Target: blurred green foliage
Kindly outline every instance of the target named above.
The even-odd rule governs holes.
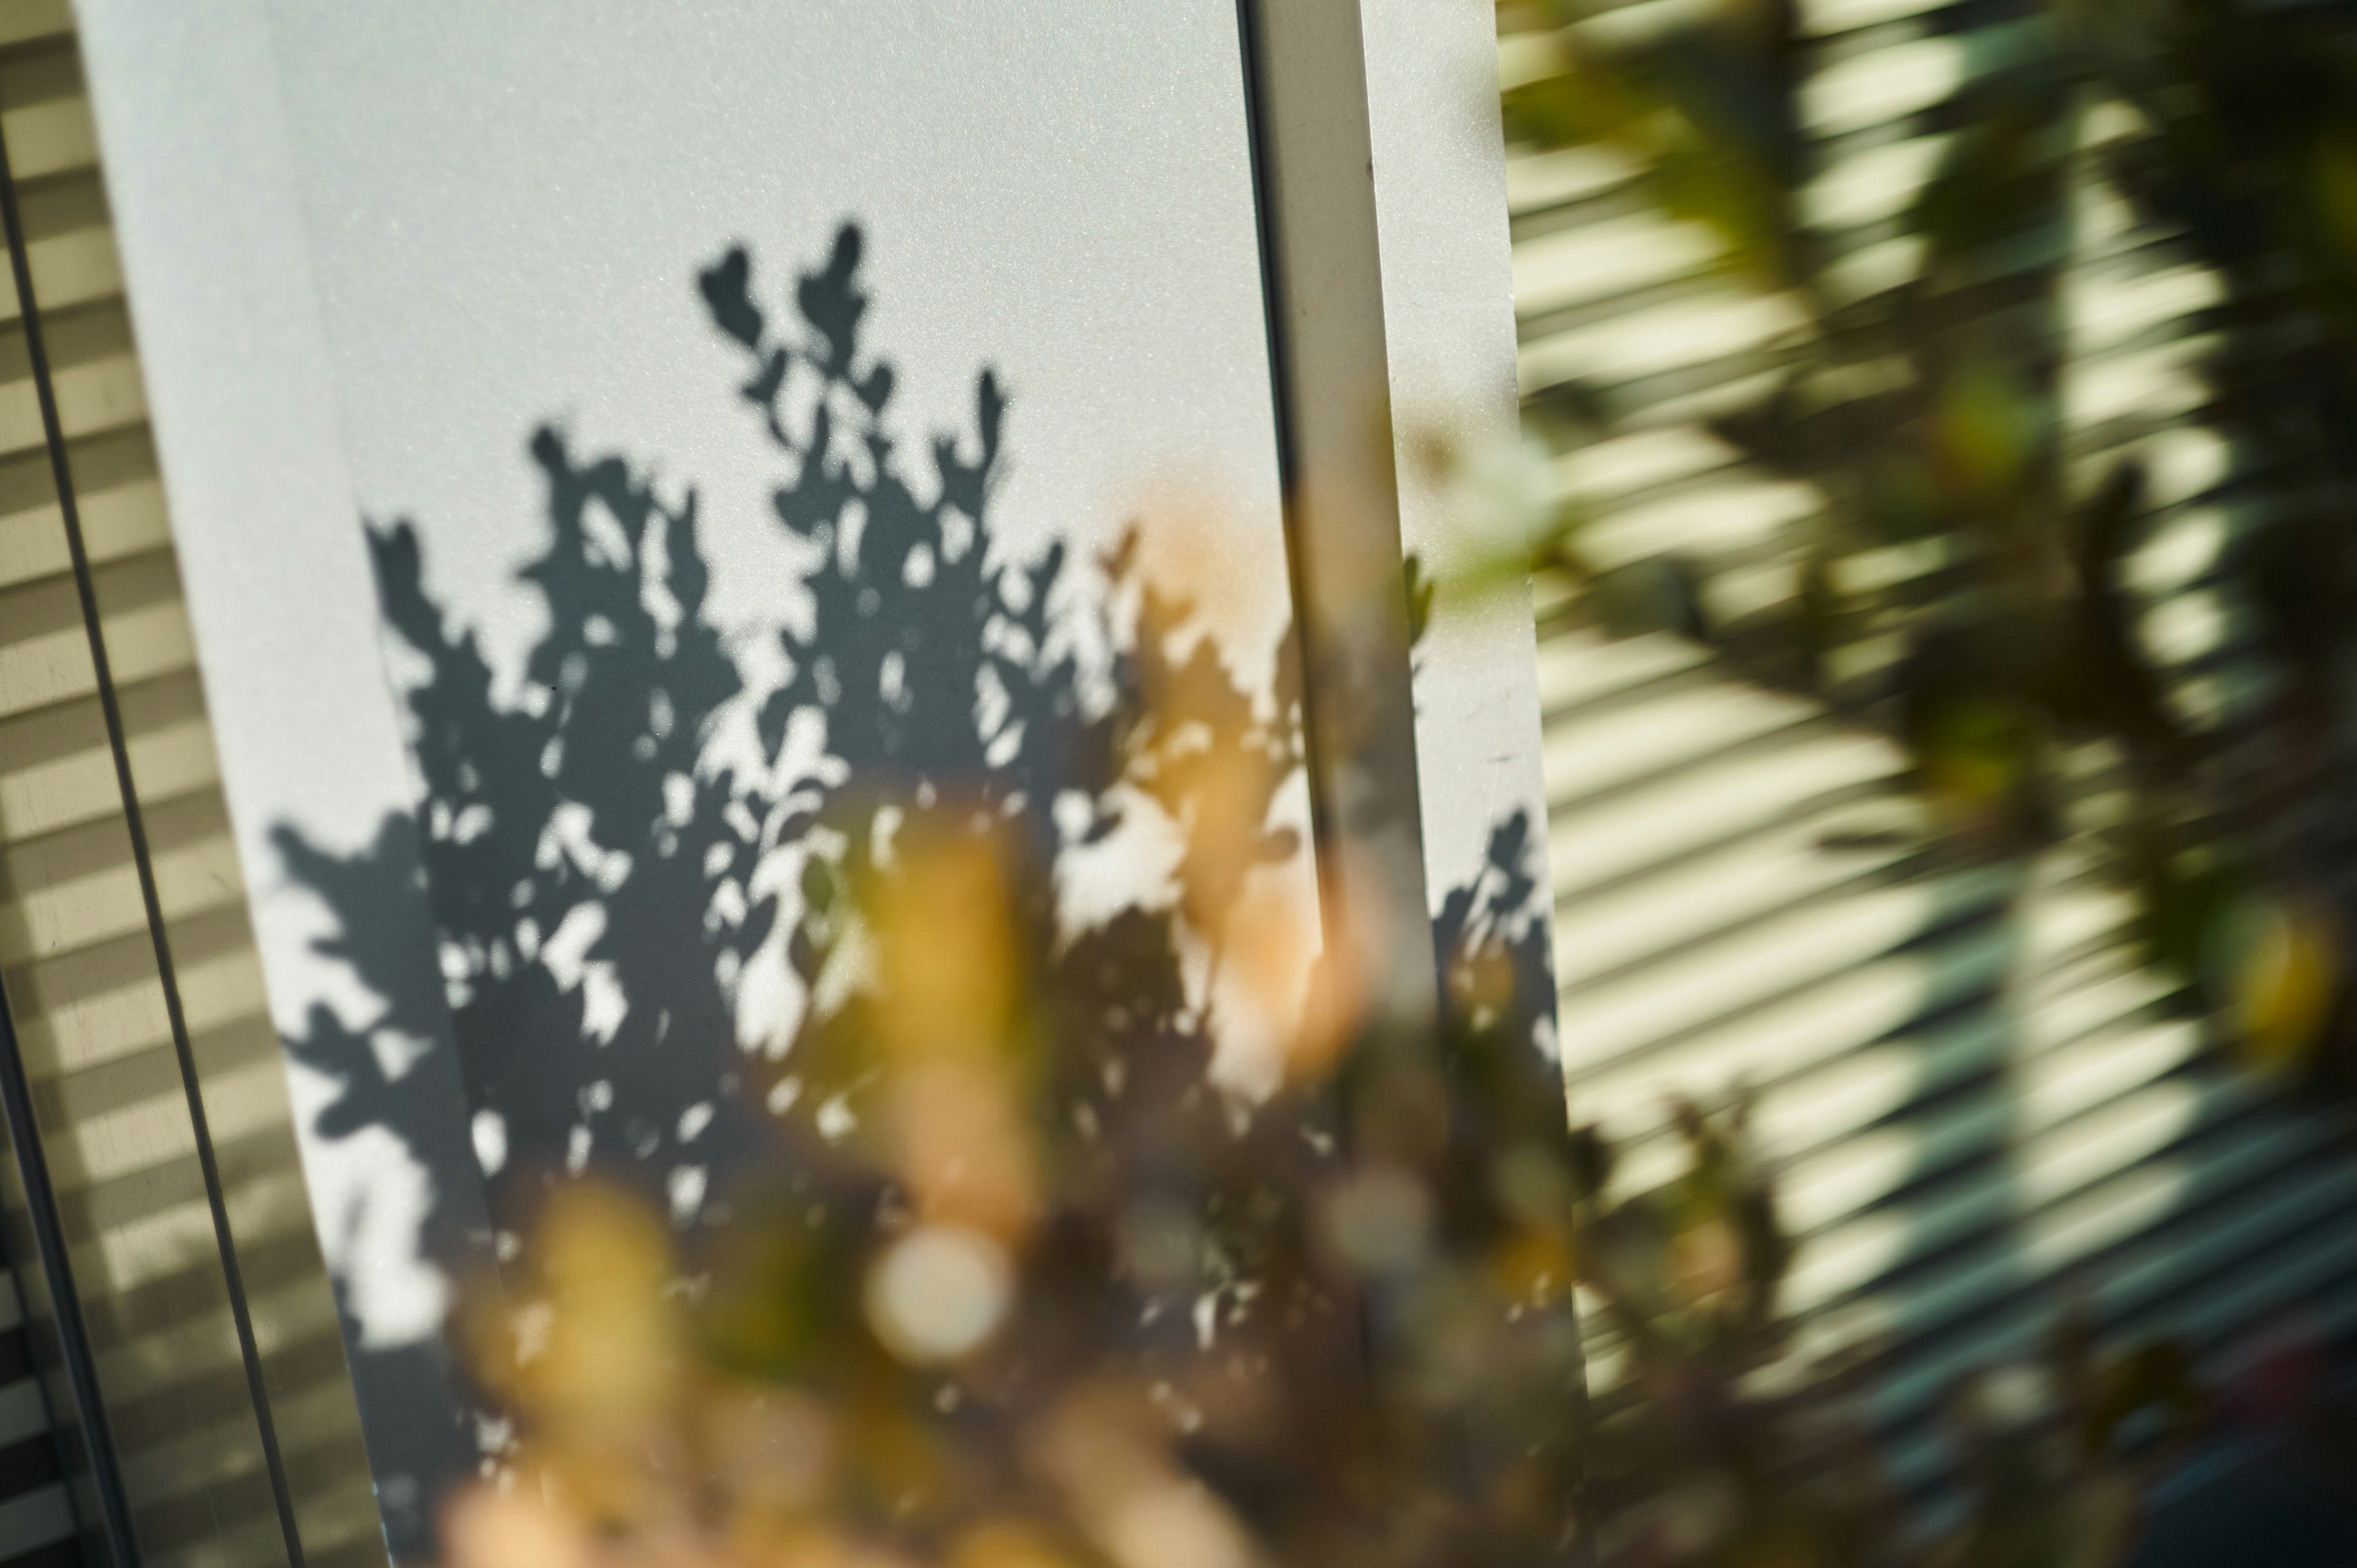
[[[2140,897],[2147,956],[2180,972],[2255,1068],[2298,1077],[2357,1073],[2357,1012],[2349,1005],[2350,827],[2341,811],[2352,746],[2347,518],[2357,464],[2357,36],[2342,8],[2226,0],[2076,0],[1933,12],[1928,28],[2003,31],[2003,54],[1921,115],[1911,133],[1943,137],[1938,165],[1896,227],[1917,258],[1898,280],[1861,285],[1841,244],[1806,220],[1808,186],[1831,166],[1807,122],[1811,83],[1843,39],[1815,31],[1804,8],[1781,0],[1721,0],[1603,35],[1577,0],[1507,6],[1511,24],[1550,29],[1551,68],[1505,93],[1508,136],[1531,148],[1591,147],[1625,159],[1635,188],[1664,215],[1708,228],[1732,280],[1792,303],[1803,325],[1781,341],[1771,386],[1706,422],[1760,472],[1811,484],[1823,505],[1788,541],[1792,592],[1768,610],[1715,616],[1704,589],[1707,564],[1673,555],[1598,570],[1569,517],[1554,548],[1609,628],[1675,630],[1713,643],[1748,677],[1809,694],[1904,742],[1947,854],[2022,855],[2079,829]],[[2214,593],[2236,637],[2205,671],[2233,663],[2259,694],[2212,714],[2191,709],[2142,630],[2151,608],[2127,568],[2161,521],[2147,506],[2142,429],[2066,431],[2060,413],[2070,365],[2058,287],[2074,248],[2073,180],[2104,183],[2127,201],[2147,254],[2209,268],[2224,298],[2189,322],[2212,399],[2191,413],[2234,454],[2219,503],[2240,526],[2196,591]],[[1533,399],[1533,416],[1563,446],[1604,435],[1641,406],[1577,376]],[[2094,744],[2125,802],[2099,824],[2079,811],[2063,758]],[[1865,587],[1846,568],[1870,552],[1927,543],[1942,564],[1926,577]],[[2138,133],[2088,144],[2083,126],[2098,105],[2128,113]],[[1846,657],[1872,642],[1900,650],[1881,661]]]

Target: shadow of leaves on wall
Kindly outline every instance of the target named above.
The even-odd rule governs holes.
[[[673,506],[619,457],[582,458],[550,427],[529,442],[547,490],[547,549],[521,574],[548,612],[514,696],[428,589],[421,538],[406,521],[370,531],[385,621],[420,673],[404,688],[419,805],[355,855],[326,854],[289,827],[275,841],[292,878],[328,906],[339,934],[321,943],[382,1009],[358,1026],[319,1006],[287,1048],[336,1088],[311,1131],[324,1141],[380,1128],[398,1138],[432,1185],[416,1254],[454,1277],[483,1255],[456,1201],[480,1182],[493,1228],[511,1233],[552,1187],[588,1170],[637,1187],[687,1238],[777,1197],[776,1176],[826,1155],[865,1114],[867,974],[856,898],[916,820],[1008,845],[1014,923],[1042,1038],[1031,1110],[1056,1158],[1084,1166],[1109,1144],[1130,1155],[1232,1134],[1240,1104],[1207,1085],[1215,1027],[1211,995],[1254,874],[1308,854],[1286,802],[1302,790],[1301,682],[1293,635],[1282,638],[1269,690],[1254,692],[1185,604],[1142,579],[1134,536],[1085,567],[1059,542],[1033,559],[1012,559],[992,532],[1008,399],[989,371],[975,381],[971,430],[930,442],[931,485],[914,477],[891,421],[896,372],[865,348],[860,229],[845,225],[823,266],[796,279],[791,317],[778,321],[757,302],[748,252],[734,249],[697,278],[715,328],[746,357],[740,393],[781,462],[775,519],[811,555],[807,611],[783,618],[783,682],[757,694],[705,607],[711,575],[693,491]],[[1532,823],[1520,817],[1495,829],[1484,875],[1449,896],[1437,925],[1450,995],[1470,1037],[1508,1038],[1522,1082],[1501,1101],[1519,1118],[1563,1115],[1552,1064],[1529,1045],[1553,998]],[[498,1422],[434,1344],[375,1348],[347,1325],[389,1529],[400,1556],[431,1547],[431,1501],[498,1444]],[[1185,841],[1173,893],[1074,930],[1059,918],[1059,868],[1150,808]],[[806,1004],[791,1038],[743,1044],[741,986],[761,962],[784,965]],[[436,950],[401,937],[422,892]]]

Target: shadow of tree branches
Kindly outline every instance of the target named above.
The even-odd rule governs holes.
[[[990,371],[975,379],[971,429],[931,439],[926,485],[894,428],[895,370],[865,345],[860,229],[845,224],[823,265],[796,278],[788,315],[758,304],[748,252],[734,248],[696,279],[716,332],[746,357],[738,394],[776,453],[775,520],[811,555],[807,610],[782,618],[783,682],[755,693],[705,606],[712,575],[693,489],[673,504],[619,456],[584,457],[545,426],[528,444],[545,481],[547,546],[521,574],[548,614],[513,695],[428,587],[423,542],[408,521],[370,530],[384,619],[419,672],[403,686],[420,800],[356,854],[330,854],[284,826],[275,840],[292,878],[328,906],[339,933],[319,944],[379,1004],[358,1025],[320,1005],[287,1048],[336,1088],[311,1131],[324,1141],[389,1131],[429,1176],[417,1254],[451,1277],[474,1269],[457,1197],[480,1180],[493,1227],[512,1235],[554,1189],[587,1172],[637,1187],[690,1244],[737,1218],[792,1208],[869,1112],[872,967],[856,897],[918,829],[1002,843],[1033,1017],[1028,1110],[1052,1164],[1082,1186],[1174,1184],[1238,1136],[1251,1109],[1207,1079],[1216,1031],[1210,994],[1254,874],[1299,865],[1309,852],[1283,802],[1302,786],[1301,673],[1291,632],[1280,640],[1269,689],[1254,691],[1184,602],[1143,579],[1134,535],[1083,567],[1061,542],[1019,560],[993,533],[1008,399]],[[1465,1047],[1453,1059],[1486,1086],[1478,1101],[1527,1128],[1561,1127],[1560,1085],[1531,1031],[1553,1003],[1531,822],[1499,823],[1482,877],[1448,896],[1436,929]],[[347,1326],[395,1552],[429,1550],[432,1502],[501,1441],[491,1406],[436,1343],[372,1347]],[[1073,930],[1059,919],[1058,868],[1150,807],[1186,841],[1173,893]],[[749,971],[780,961],[806,1003],[790,1040],[748,1041],[740,998]],[[1308,1110],[1280,1164],[1331,1154],[1328,1112]],[[403,909],[423,895],[437,950],[402,945]]]

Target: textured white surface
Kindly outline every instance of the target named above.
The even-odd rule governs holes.
[[[1011,392],[1010,464],[995,520],[1006,547],[1028,553],[1052,535],[1095,542],[1178,491],[1229,523],[1207,537],[1240,644],[1265,645],[1286,616],[1270,392],[1235,10],[1230,0],[924,5],[523,0],[490,6],[440,0],[395,7],[270,0],[282,87],[360,499],[371,515],[412,514],[425,532],[435,577],[510,650],[531,633],[522,599],[502,577],[536,548],[543,497],[522,446],[535,422],[555,420],[581,453],[612,450],[701,495],[710,545],[729,565],[716,580],[714,613],[726,624],[770,618],[795,596],[793,570],[767,500],[778,467],[733,390],[744,369],[695,296],[694,273],[737,242],[750,246],[757,300],[788,313],[795,273],[819,263],[839,221],[866,228],[866,343],[899,371],[895,413],[909,439],[971,427],[974,376],[993,365]]]
[[[1143,511],[1220,521],[1166,529],[1147,564],[1192,579],[1230,648],[1263,662],[1288,613],[1236,12],[1230,1],[931,5],[524,3],[357,7],[303,0],[91,0],[81,8],[89,69],[178,543],[275,1020],[290,1033],[323,995],[365,1023],[366,1006],[312,950],[324,912],[285,882],[268,835],[285,822],[331,851],[354,850],[410,796],[361,521],[410,516],[426,540],[432,586],[511,668],[533,633],[534,607],[511,575],[541,548],[545,500],[524,442],[549,420],[583,453],[618,452],[676,496],[694,485],[716,574],[712,610],[749,654],[796,596],[791,556],[768,503],[778,463],[735,391],[744,365],[706,320],[694,275],[734,242],[752,248],[757,295],[776,314],[846,219],[866,229],[867,347],[899,371],[900,428],[920,488],[927,435],[971,430],[974,378],[990,365],[1012,392],[1006,483],[995,499],[1004,545],[1027,554],[1058,535],[1089,550]],[[406,1339],[432,1327],[441,1285],[414,1254],[421,1170],[373,1132],[306,1151],[322,1238],[370,1340]],[[388,922],[424,948],[422,907]],[[297,1072],[298,1112],[319,1092]]]
[[[339,435],[337,374],[325,337],[265,20],[258,5],[170,8],[97,0],[80,8],[87,66],[187,594],[274,1018],[283,1031],[296,1028],[307,1006],[337,988],[310,946],[324,931],[319,906],[286,886],[269,833],[288,820],[333,850],[355,848],[408,800],[400,732],[377,641],[374,592],[355,513],[355,489]],[[416,1208],[425,1173],[388,1135],[373,1134],[305,1150],[312,1198],[329,1266],[355,1284],[354,1308],[368,1334],[410,1335],[439,1307],[441,1282],[417,1262],[400,1216]],[[423,908],[386,913],[386,940],[425,945]],[[293,1083],[298,1127],[307,1124],[324,1086],[300,1071]]]
[[[379,8],[254,0],[188,12],[139,0],[90,0],[87,44],[176,514],[242,822],[294,817],[331,842],[351,843],[394,798],[393,711],[381,692],[358,519],[411,516],[426,539],[434,585],[509,655],[532,633],[530,602],[508,576],[538,548],[544,497],[522,444],[541,420],[701,495],[724,622],[773,619],[796,590],[766,499],[775,466],[733,392],[742,367],[705,320],[694,274],[735,242],[750,242],[763,303],[778,311],[845,218],[867,229],[868,343],[899,371],[898,413],[911,436],[970,427],[974,375],[992,365],[1013,392],[1009,472],[997,506],[1005,543],[1026,553],[1057,534],[1088,544],[1177,499],[1224,521],[1182,564],[1220,578],[1215,606],[1238,648],[1265,646],[1286,616],[1269,389],[1233,7],[1226,4],[939,6],[517,4]]]
[[[1501,552],[1523,549],[1544,474],[1532,475],[1518,445],[1511,253],[1497,92],[1498,49],[1492,7],[1474,0],[1361,0],[1391,392],[1398,446],[1402,545],[1443,579],[1491,565]],[[1480,872],[1491,829],[1522,810],[1536,830],[1546,819],[1539,765],[1534,635],[1528,590],[1520,581],[1474,599],[1443,593],[1416,662],[1417,744],[1427,889],[1435,907]],[[1417,461],[1416,447],[1438,439],[1455,454],[1458,473],[1445,481]]]

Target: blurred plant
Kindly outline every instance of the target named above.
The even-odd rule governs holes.
[[[2114,145],[2104,172],[2135,204],[2164,253],[2210,268],[2226,286],[2201,365],[2214,392],[2201,418],[2238,448],[2238,487],[2266,500],[2264,521],[2224,552],[2214,576],[2249,630],[2265,681],[2253,710],[2184,740],[2191,802],[2143,814],[2137,847],[2158,948],[2201,976],[2261,1068],[2288,1075],[2319,1069],[2345,1082],[2357,1073],[2357,1014],[2351,1009],[2349,831],[2342,810],[2352,743],[2348,500],[2357,472],[2357,252],[2349,225],[2349,148],[2357,145],[2357,44],[2343,17],[2327,12],[2222,0],[2179,0],[2136,9],[2072,5],[2058,13],[2076,59],[2099,91],[2131,107],[2147,134]]]
[[[1549,31],[1554,68],[1506,93],[1508,133],[1533,146],[1598,150],[1666,215],[1709,230],[1734,275],[1791,305],[1796,324],[1768,351],[1764,394],[1719,404],[1707,427],[1756,466],[1812,485],[1824,504],[1778,550],[1792,591],[1766,608],[1720,614],[1696,560],[1595,562],[1573,518],[1557,545],[1592,614],[1614,630],[1669,629],[1712,642],[1750,678],[1803,691],[1904,742],[1946,852],[2018,855],[2068,831],[2063,750],[2104,742],[2126,805],[2104,832],[2113,864],[2141,894],[2147,953],[2191,980],[2255,1067],[2293,1074],[2357,1067],[2346,958],[2348,831],[2335,804],[2347,779],[2349,618],[2335,610],[2350,579],[2339,512],[2357,475],[2356,250],[2345,242],[2357,50],[2339,16],[2222,0],[2025,7],[2002,70],[1975,77],[1928,113],[1947,151],[1912,206],[1878,233],[1913,247],[1914,265],[1879,282],[1811,218],[1806,188],[1824,169],[1803,108],[1822,49],[1796,5],[1725,0],[1600,37],[1581,0],[1508,6]],[[2148,536],[2139,458],[2121,460],[2083,502],[2070,500],[2057,420],[2061,345],[2055,285],[2069,250],[2066,182],[2085,104],[2107,99],[2134,104],[2153,134],[2112,142],[2107,176],[2136,206],[2157,244],[2214,268],[2229,288],[2206,369],[2219,396],[2199,417],[2248,451],[2284,513],[2226,556],[2216,588],[2252,619],[2270,694],[2255,711],[2200,719],[2146,646],[2126,564]],[[1641,408],[1620,390],[1577,379],[1537,394],[1533,413],[1563,441],[1589,439]],[[1934,549],[1937,569],[1899,581],[1876,564],[1906,545]]]
[[[1017,837],[947,799],[910,813],[849,895],[874,960],[872,984],[823,1035],[823,1063],[788,1058],[818,1109],[780,1116],[765,1176],[721,1223],[675,1238],[642,1198],[591,1178],[561,1186],[538,1212],[520,1291],[480,1287],[467,1316],[480,1380],[517,1427],[498,1474],[454,1502],[447,1537],[453,1563],[869,1562],[1231,1568],[1259,1562],[1528,1563],[1557,1560],[1575,1542],[1580,1347],[1570,1299],[1576,1176],[1553,1071],[1498,1010],[1427,1039],[1361,1033],[1342,1048],[1295,1051],[1286,1081],[1254,1104],[1217,1091],[1207,1037],[1151,1017],[1152,996],[1096,993],[1026,925]],[[1495,973],[1516,887],[1508,878],[1464,900],[1458,975]],[[1129,923],[1119,940],[1168,943],[1168,934]],[[826,1111],[858,1085],[855,1118]]]
[[[864,1032],[835,1042],[876,1077],[880,1114],[850,1136],[790,1119],[770,1194],[693,1246],[696,1266],[642,1200],[587,1182],[558,1190],[522,1254],[532,1284],[520,1295],[479,1294],[468,1320],[483,1379],[520,1425],[501,1474],[456,1502],[447,1537],[455,1563],[866,1561],[1208,1566],[1270,1561],[1533,1562],[1555,1558],[1568,1540],[1579,1345],[1568,1315],[1569,1181],[1559,1123],[1551,1136],[1500,1036],[1461,1035],[1438,1059],[1371,1043],[1242,1115],[1204,1087],[1205,1054],[1189,1043],[1057,1030],[1043,973],[1021,958],[1002,849],[955,823],[920,823],[861,899],[882,973]],[[1030,1115],[997,1115],[1045,1079],[1061,1090]],[[940,900],[951,896],[982,937],[945,932]]]
[[[2093,1322],[2083,1307],[2073,1307],[2057,1326],[2042,1362],[1986,1369],[1961,1380],[1947,1402],[1951,1439],[1962,1456],[1973,1512],[1932,1557],[1939,1568],[2105,1568],[2125,1562],[2138,1543],[2150,1485],[2183,1462],[2208,1430],[2210,1397],[2196,1378],[2190,1349],[2172,1339],[2149,1340],[2108,1354],[2099,1349]]]
[[[1928,1535],[1916,1508],[1882,1474],[1869,1410],[1875,1347],[1853,1344],[1823,1361],[1805,1360],[1776,1304],[1792,1246],[1777,1218],[1773,1180],[1749,1140],[1747,1095],[1715,1112],[1681,1101],[1674,1116],[1686,1156],[1684,1175],[1659,1190],[1612,1195],[1614,1151],[1593,1128],[1575,1133],[1573,1165],[1580,1187],[1577,1276],[1599,1303],[1595,1329],[1610,1375],[1596,1391],[1586,1507],[1607,1560],[1635,1564],[1775,1564],[1781,1568],[2115,1568],[2136,1546],[2148,1483],[2179,1465],[2208,1427],[2210,1404],[2181,1344],[2157,1339],[2104,1352],[2083,1308],[2065,1314],[2040,1362],[1985,1367],[1960,1378],[1946,1401],[1950,1440],[1961,1465],[1961,1516]]]
[[[1145,1140],[1106,1139],[1084,1171],[1042,1183],[1025,1223],[936,1186],[928,1109],[891,1115],[870,1156],[839,1144],[804,1147],[790,1200],[733,1223],[684,1286],[677,1240],[640,1200],[593,1181],[568,1185],[540,1213],[521,1294],[478,1295],[467,1318],[477,1366],[520,1428],[502,1472],[454,1499],[447,1540],[457,1568],[803,1563],[1226,1565],[1270,1562],[1527,1563],[1570,1560],[1802,1568],[2111,1568],[2135,1545],[2144,1485],[2183,1457],[2209,1413],[2182,1348],[2162,1341],[2101,1355],[2083,1314],[2066,1317],[2041,1364],[1993,1368],[1962,1379],[1947,1402],[1967,1488],[1962,1522],[1927,1541],[1879,1473],[1863,1409],[1862,1363],[1798,1369],[1774,1303],[1789,1251],[1738,1104],[1717,1114],[1680,1106],[1686,1174],[1662,1190],[1609,1197],[1613,1153],[1593,1129],[1469,1161],[1462,1148],[1417,1166],[1318,1148],[1328,1096],[1287,1090],[1245,1131],[1199,1122],[1150,1151],[1151,1188],[1136,1186]],[[966,844],[939,862],[912,854],[877,906],[885,947],[938,941],[931,914],[883,915],[884,901],[991,875]],[[1568,1299],[1575,1282],[1595,1293],[1620,1373],[1599,1395],[1584,1441]],[[1000,1169],[1042,1153],[1038,1127],[988,1120],[954,1134]],[[954,965],[915,1007],[1006,998],[1007,970]]]
[[[1896,1498],[1878,1477],[1865,1424],[1850,1411],[1857,1391],[1836,1372],[1798,1369],[1776,1301],[1791,1248],[1776,1217],[1771,1180],[1749,1143],[1744,1101],[1715,1114],[1681,1101],[1674,1117],[1687,1155],[1684,1175],[1663,1189],[1609,1197],[1615,1152],[1593,1127],[1575,1134],[1575,1165],[1582,1189],[1577,1276],[1600,1303],[1595,1327],[1617,1375],[1596,1393],[1587,1503],[1608,1560],[1635,1564],[1775,1563],[1828,1567],[1906,1562],[1910,1539]]]

